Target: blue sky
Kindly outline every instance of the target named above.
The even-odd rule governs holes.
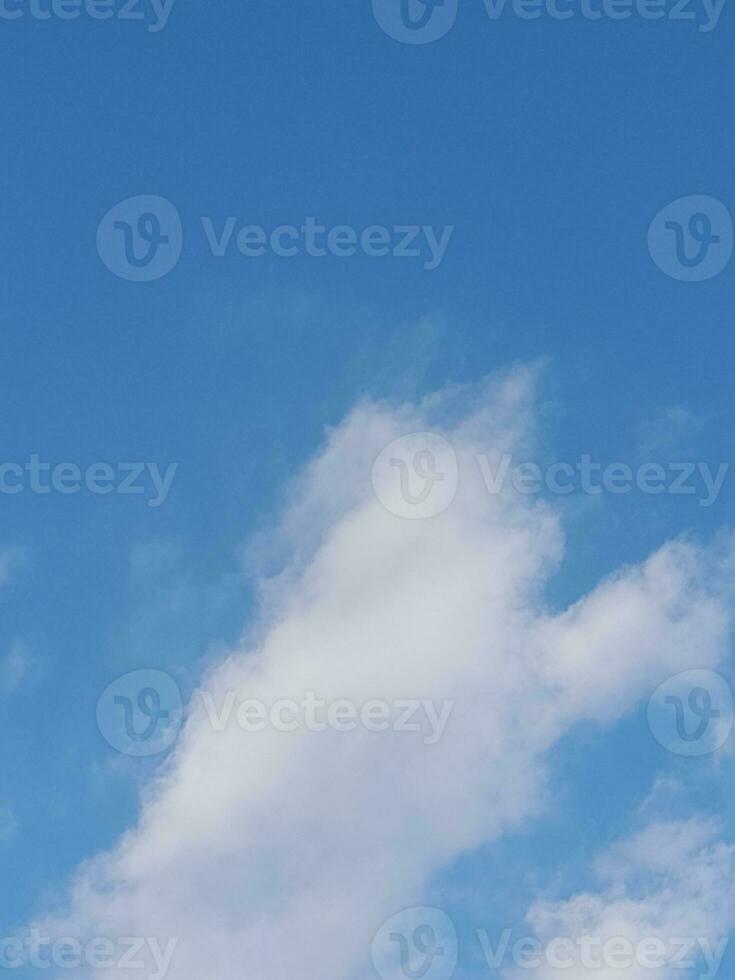
[[[686,195],[707,195],[735,210],[731,10],[707,33],[690,21],[489,18],[481,0],[461,0],[452,31],[429,45],[405,45],[382,31],[368,2],[303,4],[230,0],[206,5],[177,0],[162,31],[148,31],[148,21],[37,19],[26,6],[18,19],[0,19],[5,83],[2,218],[3,462],[25,464],[34,454],[52,464],[148,462],[178,468],[162,506],[153,506],[150,480],[140,496],[20,492],[0,497],[0,553],[7,557],[0,645],[0,872],[0,935],[64,903],[65,886],[81,862],[112,846],[134,822],[157,761],[116,754],[96,728],[97,699],[117,676],[139,669],[166,670],[189,698],[202,673],[258,624],[259,577],[279,570],[304,543],[273,544],[283,508],[294,507],[293,479],[358,402],[369,398],[411,402],[452,385],[475,385],[516,365],[541,364],[533,408],[537,460],[646,462],[699,461],[715,469],[733,458],[732,330],[735,263],[705,282],[683,282],[658,269],[647,248],[648,227],[661,208]],[[634,832],[657,779],[672,780],[670,791],[656,790],[656,812],[672,819],[718,815],[725,840],[734,832],[729,757],[681,758],[661,748],[646,726],[646,687],[611,719],[582,716],[547,749],[550,799],[516,826],[436,862],[411,905],[427,897],[453,917],[462,933],[517,923],[537,893],[554,886],[563,897],[591,886],[590,865],[600,851]],[[698,495],[580,494],[555,499],[567,540],[556,572],[540,585],[548,610],[556,612],[681,534],[708,547],[731,518],[735,482],[726,479],[712,506],[700,507]],[[230,215],[241,225],[299,227],[311,215],[324,225],[454,228],[439,267],[406,257],[212,254],[201,218],[220,230]],[[142,195],[157,195],[173,203],[183,226],[182,256],[167,276],[140,284],[114,275],[101,259],[95,241],[102,218],[120,202]],[[486,976],[475,950],[460,959],[460,977]],[[715,665],[695,649],[672,662],[679,669]]]

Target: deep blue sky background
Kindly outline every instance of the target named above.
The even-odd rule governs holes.
[[[190,681],[209,642],[233,638],[247,618],[252,596],[241,570],[240,544],[268,519],[290,474],[315,451],[324,431],[363,393],[412,395],[448,381],[472,380],[515,361],[548,358],[546,429],[556,458],[640,461],[638,425],[672,406],[683,406],[703,422],[675,452],[714,463],[732,458],[735,262],[713,281],[688,285],[663,276],[646,253],[646,229],[656,211],[682,194],[711,193],[735,211],[732,9],[708,35],[689,22],[489,21],[480,0],[462,0],[454,31],[432,46],[404,47],[380,32],[366,0],[217,0],[216,4],[178,0],[165,31],[152,35],[138,22],[0,20],[2,192],[0,197],[2,461],[26,461],[32,452],[52,461],[176,460],[181,467],[167,505],[151,510],[140,497],[0,497],[0,545],[26,547],[29,560],[4,593],[0,643],[26,642],[37,664],[36,675],[15,697],[0,700],[0,799],[12,800],[19,826],[14,841],[0,850],[0,931],[25,918],[83,857],[110,843],[135,813],[135,782],[146,766],[116,759],[95,728],[94,707],[102,688],[125,669],[161,665]],[[325,224],[451,224],[457,228],[444,262],[431,273],[412,260],[211,257],[199,221],[231,215],[269,228],[315,215]],[[706,536],[729,519],[735,490],[728,485],[715,506],[703,511],[693,498],[607,498],[605,517],[580,507],[570,519],[570,557],[552,600],[565,601],[621,562],[639,559],[669,535],[691,530]],[[96,255],[95,232],[102,215],[120,200],[138,194],[162,194],[177,205],[185,227],[184,257],[170,276],[149,285],[114,278]],[[618,745],[639,744],[628,781],[613,798],[588,790],[606,771],[591,733],[562,764],[576,767],[586,826],[546,828],[555,848],[525,843],[532,862],[576,862],[647,792],[652,773],[670,763],[633,718]]]

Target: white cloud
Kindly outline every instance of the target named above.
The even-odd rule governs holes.
[[[264,980],[343,980],[366,975],[372,936],[388,915],[419,900],[429,878],[461,854],[536,816],[548,800],[544,754],[571,727],[584,719],[611,724],[676,669],[717,664],[725,657],[731,610],[722,563],[733,557],[729,542],[709,551],[684,541],[668,545],[640,566],[621,571],[560,617],[545,610],[542,590],[564,554],[560,516],[546,504],[508,491],[488,496],[473,456],[482,451],[492,462],[507,452],[524,453],[533,437],[533,372],[518,370],[499,382],[440,393],[416,407],[363,404],[336,430],[300,480],[272,543],[275,553],[290,555],[279,576],[262,585],[262,615],[241,645],[205,682],[217,702],[232,688],[266,703],[314,691],[328,699],[455,698],[456,705],[443,740],[428,747],[420,735],[388,733],[214,732],[196,695],[177,751],[146,796],[140,823],[110,852],[80,869],[67,910],[44,923],[58,934],[179,937],[179,945],[169,976],[173,980],[237,980],[245,974]],[[441,430],[450,438],[460,460],[460,486],[454,502],[441,516],[425,521],[400,520],[379,505],[369,485],[373,461],[384,446],[405,432]],[[104,978],[125,977],[126,971],[107,970]]]
[[[604,885],[602,891],[577,894],[565,901],[537,901],[526,918],[543,947],[539,968],[509,970],[504,976],[518,980],[522,975],[531,980],[557,980],[561,972],[570,980],[594,976],[601,980],[672,980],[693,975],[708,979],[716,974],[730,934],[735,925],[735,911],[731,898],[735,881],[735,846],[718,840],[719,828],[715,821],[696,819],[678,822],[653,821],[632,838],[617,843],[597,861],[597,872]],[[574,964],[562,970],[555,964],[557,956]]]

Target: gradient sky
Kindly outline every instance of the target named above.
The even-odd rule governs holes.
[[[140,21],[0,19],[3,78],[0,225],[3,427],[1,462],[144,462],[179,465],[171,491],[161,507],[149,507],[145,496],[0,495],[0,553],[4,554],[0,649],[0,934],[54,904],[78,863],[109,846],[135,821],[139,787],[156,763],[121,757],[102,739],[94,718],[98,696],[118,675],[140,668],[164,668],[190,694],[203,667],[250,624],[254,606],[253,567],[277,560],[264,545],[292,478],[361,397],[414,400],[449,383],[471,383],[516,364],[542,363],[538,422],[544,460],[703,461],[714,467],[733,458],[734,263],[706,282],[679,282],[659,270],[647,251],[647,227],[663,206],[686,195],[710,195],[735,212],[731,9],[709,33],[689,21],[488,18],[481,0],[461,0],[454,29],[431,45],[402,45],[379,28],[368,1],[177,0],[164,29],[153,33]],[[603,730],[584,725],[552,751],[560,804],[516,835],[465,856],[444,870],[433,891],[458,922],[492,928],[504,917],[519,920],[535,887],[586,888],[589,860],[620,835],[661,775],[687,782],[667,804],[672,815],[687,815],[694,801],[735,831],[730,769],[670,755],[651,737],[643,707]],[[615,569],[641,560],[668,539],[684,533],[707,543],[732,518],[735,476],[709,508],[692,496],[579,496],[554,501],[564,512],[568,551],[546,594],[550,609],[562,608]],[[452,225],[455,230],[439,269],[410,258],[211,255],[201,218],[221,226],[228,216],[269,229],[315,217],[324,225]],[[157,282],[133,283],[112,275],[96,250],[96,230],[106,212],[128,197],[151,194],[173,202],[183,223],[183,253],[175,269]],[[469,959],[459,976],[481,976]]]

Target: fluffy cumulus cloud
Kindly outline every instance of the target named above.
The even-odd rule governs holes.
[[[672,980],[693,974],[707,980],[716,976],[735,924],[735,911],[731,898],[735,884],[735,846],[723,841],[716,821],[694,819],[680,822],[653,821],[632,838],[617,843],[598,860],[596,871],[604,887],[599,892],[578,894],[565,901],[540,900],[529,910],[528,922],[541,944],[523,965],[504,974],[508,980],[556,980],[561,974],[572,980],[594,975],[601,980]]]
[[[193,698],[178,745],[146,794],[139,823],[110,851],[79,870],[66,907],[43,920],[41,927],[58,935],[157,937],[162,947],[174,936],[179,942],[167,975],[173,980],[239,980],[244,975],[266,980],[344,980],[368,975],[371,939],[382,922],[399,908],[419,904],[428,879],[460,855],[513,829],[548,805],[545,756],[557,740],[582,720],[611,724],[675,670],[717,664],[725,657],[732,603],[726,584],[733,553],[726,542],[708,551],[688,542],[668,544],[638,567],[624,568],[559,616],[544,605],[544,587],[564,556],[560,517],[549,505],[507,489],[490,495],[476,460],[480,453],[491,467],[506,453],[526,453],[534,439],[533,372],[521,370],[479,386],[442,392],[417,405],[361,404],[334,432],[295,485],[291,502],[268,544],[283,559],[280,571],[263,582],[261,616],[229,657],[210,672]],[[297,729],[245,731],[238,724],[212,725],[212,704],[221,710],[232,694],[271,705],[280,699],[303,700],[307,691],[329,703],[345,698],[355,705],[410,700],[454,705],[439,738],[428,739],[425,731]],[[460,484],[450,507],[424,521],[397,516],[377,500],[371,484],[372,462],[393,439],[418,431],[442,431],[458,455]],[[130,977],[129,969],[99,971],[99,978]]]

